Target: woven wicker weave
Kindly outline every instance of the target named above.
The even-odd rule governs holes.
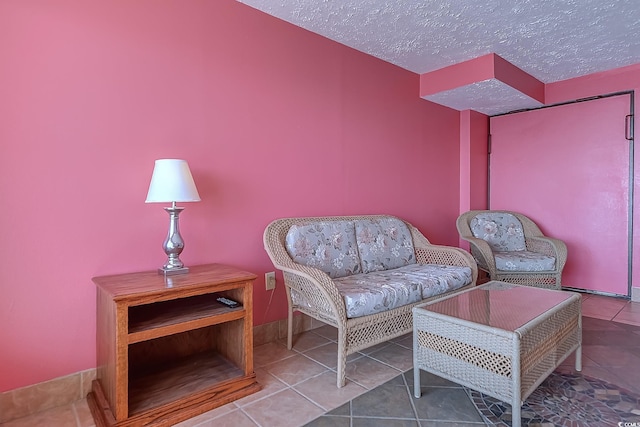
[[[495,309],[490,302],[471,297],[484,297],[482,290],[501,282],[490,282],[468,291],[471,303],[457,303],[456,296],[438,303],[452,303],[448,314],[429,311],[429,304],[418,305],[414,310],[414,385],[414,395],[420,397],[420,373],[421,369],[471,388],[511,404],[514,426],[520,426],[520,407],[524,401],[550,373],[554,371],[572,352],[576,351],[576,370],[581,370],[581,348],[582,338],[581,315],[581,300],[578,294],[566,292],[566,298],[563,302],[541,308],[542,313],[514,330],[509,330],[488,326],[494,322]],[[480,314],[475,321],[463,320],[456,317],[456,306],[476,313],[487,313],[484,317]],[[565,292],[541,289],[537,292]]]
[[[394,218],[386,215],[369,215],[365,216],[345,216],[286,218],[275,220],[265,228],[263,239],[265,250],[276,268],[283,271],[288,303],[288,319],[287,342],[288,348],[292,349],[293,319],[293,312],[298,311],[338,328],[337,387],[343,387],[345,383],[345,371],[346,359],[348,355],[412,331],[412,309],[415,305],[450,294],[448,293],[387,311],[357,318],[347,319],[345,303],[332,279],[320,270],[295,263],[289,255],[285,247],[285,238],[292,225],[303,225],[315,222]],[[454,292],[469,288],[475,285],[478,273],[476,263],[468,253],[458,248],[434,245],[412,225],[404,221],[411,233],[418,263],[425,264],[442,264],[456,266],[469,266],[472,271],[472,283]],[[292,289],[298,292],[310,307],[294,305],[291,296]]]
[[[559,290],[561,287],[561,276],[567,257],[567,248],[564,242],[543,235],[539,228],[532,220],[521,214],[509,211],[497,211],[473,210],[460,215],[457,221],[457,228],[461,238],[470,243],[471,253],[476,260],[480,269],[486,271],[491,279],[505,282]],[[497,270],[492,252],[487,242],[473,236],[470,227],[471,220],[477,215],[484,212],[507,213],[511,214],[519,219],[523,227],[527,250],[554,257],[556,259],[555,270],[549,271],[507,271]]]

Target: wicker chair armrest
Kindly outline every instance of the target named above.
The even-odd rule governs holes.
[[[474,259],[476,260],[479,266],[487,271],[491,274],[495,274],[496,271],[495,260],[492,249],[487,242],[479,238],[466,236],[462,236],[463,239],[470,243],[470,249]]]
[[[556,267],[558,271],[562,270],[566,262],[568,253],[566,245],[562,240],[544,236],[546,237],[526,237],[526,244],[527,250],[551,256],[556,258]]]

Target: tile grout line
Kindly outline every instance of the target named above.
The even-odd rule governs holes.
[[[621,307],[616,313],[611,320],[614,321],[615,318],[626,308],[629,303],[628,302],[621,306]]]
[[[413,397],[414,397],[406,378],[405,373],[401,374],[403,382],[405,386],[405,389],[407,392],[410,404],[414,413],[416,421],[417,421],[418,425],[421,425]],[[421,390],[421,385],[420,388]]]

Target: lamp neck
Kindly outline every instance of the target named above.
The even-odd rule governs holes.
[[[177,203],[173,202],[171,207],[164,207],[163,209],[169,213],[177,216],[180,212],[184,210],[184,207],[175,206],[177,205],[175,204]]]

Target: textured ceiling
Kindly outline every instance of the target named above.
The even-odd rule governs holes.
[[[548,83],[615,68],[640,62],[640,0],[365,0],[238,0],[243,3],[323,36],[419,74],[425,73],[491,53],[495,53],[544,83]],[[538,102],[515,90],[505,90],[500,82],[486,81],[437,94],[427,99],[458,109],[473,109],[490,114],[535,106]],[[488,90],[498,89],[490,97],[496,102],[487,101],[483,86]]]

